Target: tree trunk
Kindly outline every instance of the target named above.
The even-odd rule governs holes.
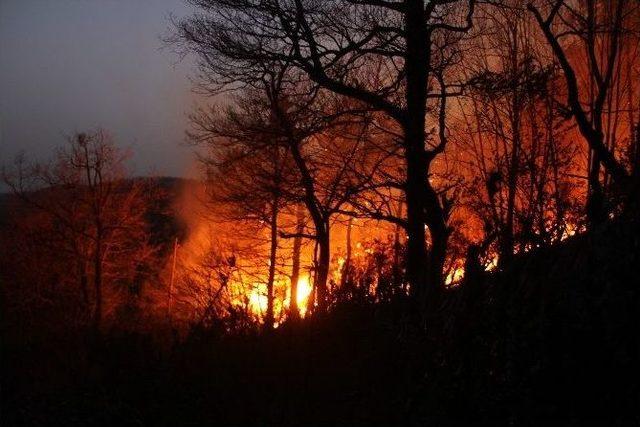
[[[437,194],[431,184],[427,180],[425,191],[425,201],[426,219],[431,239],[431,247],[429,252],[427,277],[428,283],[427,293],[426,298],[432,297],[435,301],[442,290],[444,283],[443,272],[448,244],[449,232],[446,219],[445,214]]]
[[[99,333],[102,320],[102,312],[103,308],[102,305],[103,301],[102,294],[102,243],[101,234],[99,231],[96,241],[96,246],[94,254],[94,276],[95,298],[95,302],[93,320],[93,328],[96,333]]]
[[[351,216],[348,221],[346,239],[346,251],[344,264],[342,269],[341,280],[341,285],[343,286],[349,282],[351,271],[351,267],[352,245],[351,240],[353,219]]]
[[[589,165],[588,176],[588,182],[587,203],[586,207],[587,219],[590,228],[596,227],[606,219],[606,213],[604,203],[604,190],[600,180],[601,163],[598,154],[594,152],[592,152],[591,160]]]
[[[312,300],[316,299],[318,312],[323,313],[326,309],[327,282],[330,258],[329,225],[329,215],[322,207],[316,196],[315,185],[314,179],[300,151],[299,141],[292,137],[289,137],[289,141],[291,153],[301,175],[301,184],[305,191],[304,203],[310,215],[314,225],[316,242],[319,250],[317,261],[314,288],[317,294],[317,298],[312,296]],[[313,309],[313,303],[309,308]]]
[[[635,141],[633,153],[632,176],[631,183],[632,187],[631,192],[631,198],[630,202],[631,208],[635,213],[640,205],[640,119],[635,127]]]
[[[507,208],[505,224],[500,244],[500,253],[499,262],[502,268],[509,266],[512,262],[514,251],[514,228],[515,202],[518,183],[520,148],[520,113],[519,102],[517,98],[517,88],[513,88],[514,92],[513,97],[512,112],[513,116],[511,125],[512,127],[512,147],[509,165],[507,187]]]
[[[82,295],[82,300],[84,304],[85,308],[90,309],[90,300],[88,286],[89,280],[87,274],[86,261],[83,260],[79,265],[80,282],[80,286]]]
[[[402,278],[401,275],[401,264],[400,266],[401,247],[400,234],[402,230],[401,226],[397,223],[394,230],[394,239],[393,262],[393,276],[394,284],[399,284]],[[403,214],[403,203],[404,202],[400,201],[397,217],[402,218]],[[407,290],[403,287],[405,286],[404,280],[402,280],[402,291],[404,292]]]
[[[407,48],[405,60],[406,66],[406,97],[407,111],[403,126],[405,140],[406,182],[407,224],[408,243],[407,248],[407,276],[410,286],[410,293],[420,301],[426,299],[426,272],[425,268],[426,252],[424,220],[425,216],[424,201],[424,190],[427,179],[427,168],[424,144],[426,97],[429,57],[428,40],[424,19],[423,0],[406,0],[405,27]]]
[[[267,285],[267,309],[265,319],[265,329],[272,329],[274,324],[274,287],[278,239],[277,233],[278,229],[277,221],[278,217],[278,198],[275,196],[272,207],[270,222],[270,248],[269,269]]]
[[[298,297],[298,286],[300,267],[301,247],[302,239],[301,235],[304,230],[304,212],[302,206],[298,205],[296,212],[297,219],[296,230],[296,235],[293,240],[292,261],[291,286],[290,291],[290,296],[289,317],[292,319],[298,319],[300,315],[297,299]]]
[[[319,253],[317,262],[316,283],[314,284],[317,295],[317,311],[320,313],[325,313],[328,305],[327,296],[327,284],[330,262],[330,239],[328,223],[321,225],[317,234],[318,247]]]
[[[426,271],[425,266],[427,251],[426,253],[424,218],[423,195],[424,180],[426,180],[426,173],[420,173],[423,169],[413,156],[408,155],[407,162],[407,180],[406,187],[407,209],[407,233],[408,239],[407,243],[406,268],[410,289],[410,293],[417,298],[425,294],[426,278]]]
[[[512,137],[512,144],[507,173],[507,209],[504,229],[501,234],[499,261],[501,268],[507,267],[511,264],[514,253],[514,228],[515,204],[518,182],[521,141],[521,127],[522,113],[520,93],[521,88],[519,86],[518,79],[513,77],[519,75],[520,59],[520,50],[518,30],[518,25],[514,25],[510,30],[510,46],[509,56],[510,68],[509,72],[512,77],[510,107],[510,122]]]

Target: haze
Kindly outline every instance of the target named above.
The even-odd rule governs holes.
[[[63,143],[65,136],[77,131],[102,127],[113,135],[118,145],[131,148],[134,155],[131,161],[133,172],[140,175],[150,174],[183,175],[190,160],[190,150],[183,145],[186,116],[194,101],[188,76],[191,71],[187,60],[178,63],[179,57],[161,41],[170,29],[170,14],[180,16],[189,12],[188,7],[180,0],[150,0],[140,1],[118,0],[1,0],[0,8],[0,163],[8,164],[20,150],[39,159],[47,159],[54,147]]]

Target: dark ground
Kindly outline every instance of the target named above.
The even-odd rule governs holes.
[[[437,313],[427,320],[426,332],[406,314],[408,302],[402,301],[379,305],[352,302],[335,307],[330,314],[293,325],[284,325],[268,336],[254,332],[225,337],[214,330],[194,330],[186,339],[168,349],[157,345],[147,335],[110,333],[98,341],[68,336],[25,336],[13,333],[2,319],[2,401],[0,425],[7,425],[282,426],[352,426],[427,425],[431,426],[536,425],[640,425],[640,324],[639,295],[640,237],[637,225],[611,224],[602,230],[522,257],[504,274],[481,278],[446,296]]]

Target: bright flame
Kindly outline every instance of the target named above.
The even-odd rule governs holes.
[[[305,275],[298,279],[297,288],[297,297],[296,299],[300,314],[303,318],[307,310],[307,306],[309,298],[313,289],[310,280],[309,276]]]
[[[259,315],[266,312],[268,304],[268,301],[266,289],[266,285],[262,283],[257,283],[252,286],[249,296],[249,307],[251,311],[255,314]]]
[[[258,316],[264,315],[266,313],[268,305],[267,288],[265,283],[253,283],[249,292],[248,293],[248,307],[251,312]],[[304,317],[308,309],[308,301],[313,289],[309,276],[305,275],[298,278],[297,303],[301,317]],[[274,301],[274,311],[279,314],[283,308],[282,302]],[[287,307],[289,299],[287,298],[284,303]],[[276,285],[283,285],[283,282],[277,282]]]
[[[445,283],[446,286],[451,286],[460,282],[464,276],[464,272],[465,272],[463,267],[454,267],[449,273],[446,278]]]
[[[445,282],[446,287],[453,286],[459,284],[464,278],[465,272],[464,265],[460,262],[451,269],[447,275]],[[483,269],[484,271],[488,272],[492,271],[496,269],[498,265],[498,255],[493,255]]]

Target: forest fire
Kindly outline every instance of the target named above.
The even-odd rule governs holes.
[[[177,85],[141,40],[147,18],[173,0],[134,3],[141,20],[121,12],[133,2],[60,1],[55,7],[0,0],[0,86],[0,93],[16,97],[0,103],[0,150],[4,159],[6,141],[31,153],[16,153],[14,164],[1,165],[0,222],[0,380],[2,425],[231,425],[235,426],[422,425],[548,425],[550,420],[568,425],[636,425],[639,419],[640,289],[636,275],[640,259],[640,1],[631,0],[186,0],[187,8],[169,15],[169,33],[156,38],[190,75]],[[58,146],[54,134],[37,135],[46,121],[50,129],[72,131]],[[68,110],[70,127],[55,121]],[[151,175],[140,164],[162,172]]]
[[[249,308],[255,316],[263,317],[267,310],[268,302],[266,286],[264,283],[256,283],[251,286],[248,297]],[[297,306],[301,317],[304,317],[308,309],[309,298],[312,291],[312,286],[310,276],[304,276],[299,278],[297,285]],[[276,305],[276,318],[280,318],[284,315],[284,311],[290,309],[290,293],[287,293],[287,297]],[[239,299],[233,303],[240,305],[244,303]],[[278,283],[278,287],[284,287],[286,283]],[[276,328],[278,323],[275,323]]]

